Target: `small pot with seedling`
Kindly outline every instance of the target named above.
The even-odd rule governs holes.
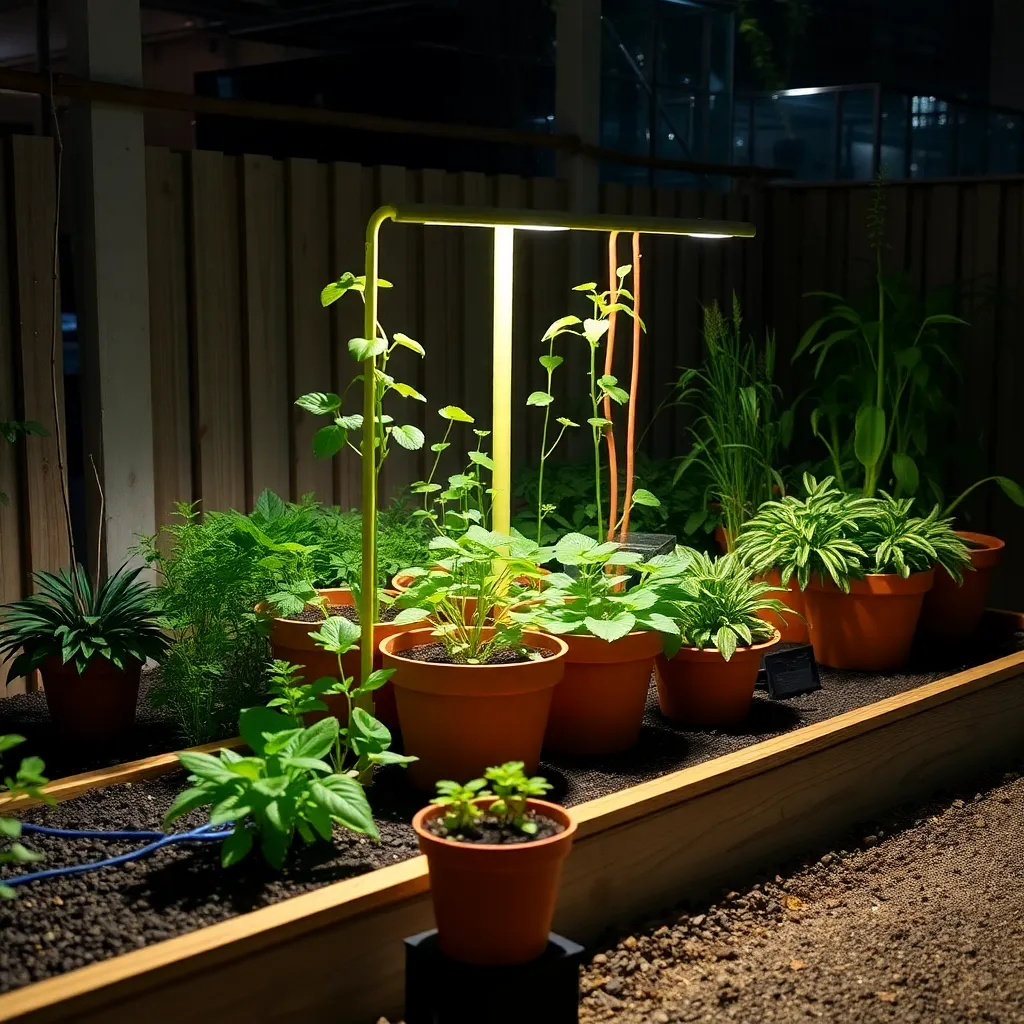
[[[511,760],[524,761],[529,771],[537,767],[553,689],[562,677],[567,646],[560,638],[521,629],[504,611],[492,618],[489,613],[522,599],[523,590],[515,581],[526,578],[536,582],[541,575],[538,563],[549,559],[552,553],[519,535],[496,534],[474,524],[460,538],[437,537],[430,543],[437,567],[422,573],[398,602],[403,608],[396,621],[400,626],[428,619],[433,625],[387,638],[381,645],[384,667],[393,669],[399,721],[406,749],[420,758],[409,773],[416,786],[430,790],[439,779],[476,776],[489,764]]]
[[[780,634],[763,616],[768,613],[785,618],[790,609],[774,595],[781,591],[751,577],[751,570],[735,555],[711,556],[694,552],[678,582],[682,596],[674,609],[679,634],[666,638],[665,651],[656,658],[655,671],[661,711],[666,717],[689,725],[705,727],[733,725],[748,718],[762,657],[780,642]]]
[[[803,591],[810,639],[818,662],[836,668],[881,672],[899,669],[908,661],[925,594],[932,586],[937,566],[959,580],[970,563],[967,548],[937,506],[925,517],[912,515],[913,499],[855,496],[839,491],[831,477],[819,482],[805,475],[804,486],[808,496],[802,501],[791,496],[765,504],[744,529],[738,550],[755,570],[779,569],[784,586],[794,577]]]
[[[414,816],[413,825],[429,867],[432,898],[440,948],[447,955],[462,962],[491,966],[508,966],[528,963],[545,952],[554,914],[564,859],[570,851],[576,825],[564,807],[538,799],[552,787],[542,778],[528,778],[520,761],[486,769],[485,775],[464,785],[451,781],[437,782],[438,797]]]
[[[544,742],[546,748],[568,753],[591,755],[615,753],[631,748],[639,739],[655,657],[661,652],[665,636],[679,636],[674,618],[674,599],[679,596],[677,578],[668,569],[670,564],[687,562],[684,556],[664,556],[653,564],[641,564],[640,554],[621,550],[616,542],[601,543],[581,534],[568,534],[555,546],[555,558],[575,571],[575,575],[553,574],[542,596],[512,609],[511,618],[562,638],[568,646],[563,679],[555,689]],[[638,572],[641,582],[631,586],[629,578],[615,574],[625,568]]]
[[[40,669],[50,716],[58,733],[69,741],[91,743],[115,738],[128,732],[134,724],[141,669],[147,658],[161,659],[167,644],[159,620],[152,586],[138,579],[142,568],[121,567],[105,581],[92,583],[81,564],[69,571],[35,573],[36,594],[0,608],[0,660],[13,659],[9,679]]]

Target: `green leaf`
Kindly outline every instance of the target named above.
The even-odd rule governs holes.
[[[390,385],[391,390],[395,391],[404,398],[411,398],[415,400],[425,402],[426,398],[415,388],[408,384],[400,382],[396,382]]]
[[[331,817],[355,832],[378,838],[377,830],[373,821],[372,812],[363,788],[357,780],[347,776],[333,775],[319,782],[314,782],[309,789],[313,799],[327,810]]]
[[[996,476],[995,481],[1009,499],[1019,506],[1024,507],[1024,491],[1018,483],[1008,477],[1002,476]]]
[[[632,631],[636,623],[635,615],[624,611],[609,619],[599,619],[589,616],[585,618],[584,622],[588,630],[595,636],[610,642],[620,639]]]
[[[570,327],[578,325],[581,323],[579,316],[569,315],[561,318],[552,323],[544,334],[541,340],[545,342],[549,341]],[[579,287],[573,290],[590,290],[597,285],[595,283],[592,287],[589,285]]]
[[[471,462],[484,468],[490,471],[495,470],[495,463],[487,454],[479,451],[469,451],[468,455]]]
[[[0,735],[0,752],[3,752],[25,742],[25,737],[15,734],[7,734],[5,735]]]
[[[339,724],[337,718],[328,717],[321,720],[302,732],[288,749],[288,756],[295,758],[308,758],[317,759],[326,755],[333,745],[339,734]]]
[[[311,638],[321,648],[335,654],[345,654],[359,643],[360,635],[360,626],[343,616],[332,616],[322,622],[318,631],[311,634]]]
[[[892,464],[893,474],[905,493],[909,495],[915,495],[919,487],[919,473],[917,465],[912,457],[904,453],[895,453],[892,457]]]
[[[633,504],[650,507],[661,507],[661,502],[651,491],[639,487],[632,495]]]
[[[388,345],[384,339],[380,338],[370,339],[354,338],[349,340],[348,345],[349,352],[356,360],[362,362],[370,358],[378,357],[387,351]]]
[[[568,428],[574,428],[579,427],[579,424],[566,417],[558,417],[556,421],[561,425]]]
[[[347,432],[335,424],[321,428],[314,436],[313,443],[314,456],[319,459],[331,458],[343,448],[347,441]]]
[[[253,845],[253,838],[252,831],[238,824],[231,835],[225,839],[221,847],[221,863],[223,868],[227,868],[236,864],[249,854]]]
[[[564,363],[563,357],[555,355],[546,355],[539,356],[539,362],[542,367],[551,373]]]
[[[422,357],[425,356],[425,350],[421,344],[401,332],[395,332],[392,336],[394,343],[410,350]]]
[[[457,422],[471,423],[475,422],[474,418],[459,407],[450,405],[442,408],[438,411],[440,416],[444,419]]]
[[[236,777],[219,759],[209,754],[195,751],[181,751],[178,755],[179,761],[186,770],[202,779],[214,782],[232,781]]]
[[[341,400],[338,395],[331,393],[309,393],[298,398],[294,404],[305,410],[317,415],[330,414],[341,407]]]
[[[608,331],[611,323],[607,320],[588,319],[584,321],[584,336],[591,345],[597,345]]]
[[[529,406],[547,406],[553,402],[553,396],[543,391],[534,391],[528,396],[526,404]]]
[[[612,426],[612,421],[602,417],[590,417],[587,421],[592,427],[599,428],[603,428]]]
[[[284,715],[264,706],[258,706],[242,710],[239,717],[239,733],[254,754],[260,757],[264,756],[267,743],[267,738],[291,728],[291,721]]]
[[[593,292],[598,288],[597,282],[588,282],[582,283],[573,287],[572,290],[579,292]]]
[[[402,447],[408,450],[418,450],[423,446],[425,439],[423,432],[417,427],[410,425],[396,426],[388,428],[395,441]]]
[[[858,460],[864,467],[870,467],[876,464],[882,453],[885,444],[886,428],[886,416],[884,410],[875,405],[862,405],[858,411],[855,424],[855,453]]]
[[[349,415],[337,417],[335,421],[336,425],[345,430],[351,431],[361,429],[363,422],[363,418],[362,414],[351,414]]]

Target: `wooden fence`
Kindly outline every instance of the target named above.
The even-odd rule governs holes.
[[[555,180],[342,164],[152,149],[147,155],[155,493],[159,517],[167,519],[174,502],[201,500],[205,508],[247,507],[264,486],[295,498],[307,493],[350,507],[358,502],[358,459],[314,460],[311,441],[319,422],[292,403],[305,390],[343,390],[356,370],[344,343],[362,332],[360,303],[351,295],[326,312],[317,299],[322,286],[344,270],[361,271],[365,220],[377,205],[412,201],[559,209],[567,203],[563,185]],[[642,312],[648,327],[640,389],[641,423],[667,394],[680,366],[699,362],[701,304],[738,293],[751,331],[776,328],[783,369],[813,310],[803,293],[820,288],[848,293],[871,283],[867,185],[753,187],[729,194],[605,185],[601,200],[603,211],[753,220],[758,239],[718,241],[650,237],[643,240]],[[976,472],[997,471],[1024,480],[1024,456],[1017,442],[1016,378],[1021,374],[1019,280],[1024,271],[1024,179],[896,184],[887,187],[889,261],[907,270],[918,287],[957,286],[961,313],[971,322],[961,394],[962,423],[977,422],[985,432]],[[409,402],[411,418],[434,440],[442,425],[435,412],[442,404],[462,405],[486,427],[490,402],[490,236],[486,231],[388,225],[382,232],[381,273],[395,285],[382,295],[381,322],[422,342],[427,358],[403,355],[399,374],[428,396],[426,405]],[[11,409],[49,424],[49,343],[53,184],[46,139],[13,139],[5,158],[0,229],[0,419]],[[571,287],[598,274],[605,261],[596,238],[520,231],[516,244],[514,456],[519,463],[536,457],[540,415],[524,405],[527,393],[543,385],[539,340],[548,323],[570,311],[585,314],[585,302]],[[65,556],[52,437],[0,449],[0,489],[12,496],[11,507],[0,509],[0,596],[7,599],[24,590],[29,570],[57,565]],[[1012,545],[1000,601],[1024,601],[1013,585],[1024,565],[1024,517],[992,490],[972,506],[974,521],[1004,536]],[[670,408],[655,421],[644,444],[653,456],[671,456],[685,449],[683,412]],[[387,467],[385,485],[392,490],[425,474],[427,453],[395,452]],[[583,397],[583,352],[568,345],[561,390]]]

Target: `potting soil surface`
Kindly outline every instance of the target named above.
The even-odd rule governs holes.
[[[0,901],[0,992],[229,918],[315,888],[414,856],[418,846],[408,821],[426,798],[412,790],[399,767],[381,771],[369,792],[381,834],[381,846],[338,830],[334,847],[322,843],[296,851],[283,872],[273,872],[255,856],[224,872],[219,867],[217,844],[171,846],[139,861],[78,876],[66,876],[25,885],[16,901]],[[887,675],[821,670],[822,690],[785,701],[772,701],[758,692],[747,724],[731,730],[686,731],[660,717],[653,685],[640,743],[631,752],[612,756],[544,760],[538,771],[555,785],[549,798],[570,806],[718,757],[780,734],[827,719],[1024,648],[1024,635],[1017,633],[987,640],[972,652],[938,669],[920,663],[911,671]],[[66,751],[48,735],[45,698],[39,693],[0,700],[0,733],[19,732],[30,740],[6,755],[8,767],[18,757],[37,752],[48,760],[49,777],[86,770],[175,748],[171,726],[146,700],[143,690],[136,734],[114,749]],[[167,806],[185,785],[182,772],[154,780],[98,791],[53,807],[25,811],[24,820],[57,827],[101,829],[158,829]],[[117,840],[33,837],[27,843],[45,855],[44,868],[102,859],[140,845]],[[194,812],[174,825],[175,831],[203,823],[203,812]],[[4,875],[38,868],[5,866]]]

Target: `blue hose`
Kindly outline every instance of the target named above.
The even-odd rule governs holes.
[[[2,879],[3,884],[12,887],[39,880],[87,872],[136,860],[163,847],[179,842],[196,841],[221,841],[234,832],[232,827],[217,827],[207,824],[188,832],[167,834],[159,833],[103,832],[51,829],[41,826],[23,825],[23,829],[45,834],[69,837],[136,838],[141,837],[148,838],[155,835],[161,837],[138,849],[113,857],[89,863],[49,869]]]
[[[167,834],[159,831],[114,831],[62,829],[28,823],[22,823],[21,829],[23,833],[34,833],[49,836],[69,838],[129,839],[147,839],[151,840],[163,838]]]

